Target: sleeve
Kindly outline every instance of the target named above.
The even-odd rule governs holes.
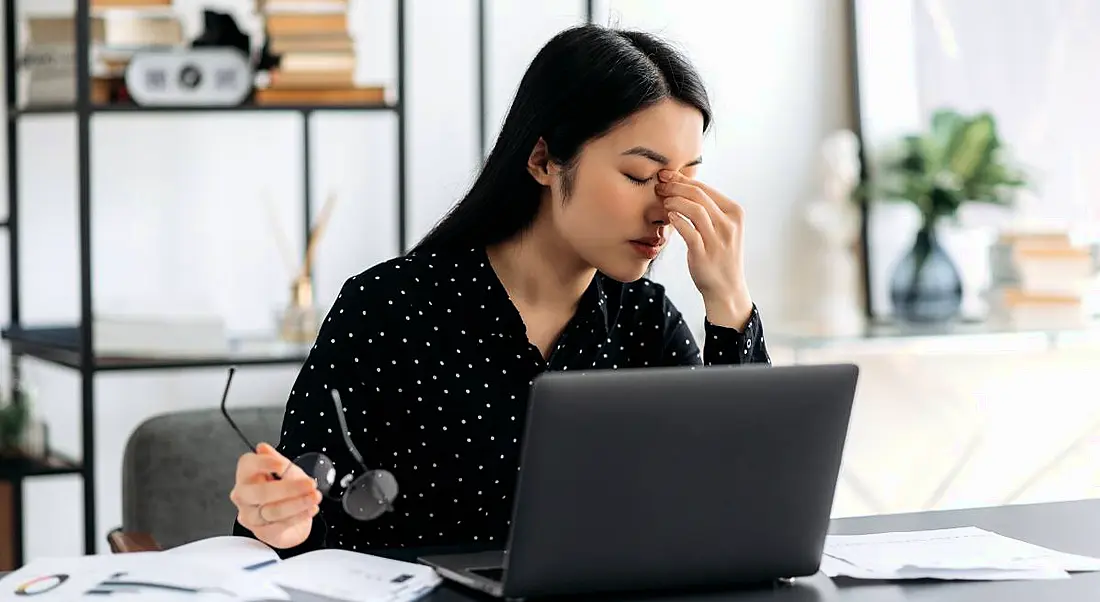
[[[762,323],[758,308],[754,305],[748,321],[742,330],[716,325],[705,319],[704,324],[704,345],[702,355],[689,327],[684,321],[681,313],[666,299],[665,304],[666,311],[663,365],[729,365],[754,364],[772,365],[765,343]]]
[[[294,382],[285,408],[277,450],[292,461],[308,452],[320,452],[329,457],[336,468],[337,484],[321,503],[307,540],[295,547],[276,550],[280,557],[287,558],[327,546],[333,524],[346,520],[338,497],[341,480],[344,475],[361,470],[349,451],[341,433],[331,389],[339,389],[349,431],[362,430],[367,408],[374,400],[366,392],[376,390],[378,384],[371,374],[378,358],[385,356],[384,337],[378,337],[386,318],[378,303],[367,303],[370,299],[379,297],[381,291],[359,284],[365,279],[362,274],[346,281],[321,325],[317,338]],[[256,538],[252,532],[235,521],[233,534]],[[366,455],[368,446],[353,438],[357,447]]]

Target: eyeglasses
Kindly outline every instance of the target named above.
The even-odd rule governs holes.
[[[308,452],[297,457],[293,462],[315,481],[318,489],[326,499],[340,503],[347,514],[358,520],[365,521],[374,519],[393,509],[392,505],[398,494],[397,481],[387,469],[369,469],[351,439],[344,415],[344,409],[338,392],[334,387],[331,392],[343,438],[347,448],[364,472],[345,486],[342,494],[338,496],[330,493],[336,482],[336,468],[334,462],[325,454],[318,452]],[[248,448],[254,452],[258,449],[244,434],[228,413],[226,403],[229,389],[236,367],[230,367],[221,401],[221,410],[226,419]],[[286,474],[272,474],[273,479],[280,479]]]

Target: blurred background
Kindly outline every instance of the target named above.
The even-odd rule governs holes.
[[[1100,212],[1100,86],[1089,61],[1099,55],[1100,4],[1086,0],[224,0],[93,0],[78,12],[72,0],[4,0],[5,145],[1,276],[4,341],[0,355],[0,562],[106,549],[105,533],[121,523],[122,456],[130,433],[145,420],[175,411],[217,407],[230,363],[241,366],[229,398],[231,406],[283,405],[308,343],[311,323],[328,308],[346,278],[413,245],[464,192],[493,141],[522,73],[535,53],[555,32],[584,21],[660,32],[686,51],[708,83],[716,118],[700,176],[745,206],[747,273],[775,364],[852,361],[861,365],[861,381],[833,514],[843,516],[1095,497],[1100,493],[1100,408],[1096,402],[1100,344],[1095,328]],[[699,335],[704,315],[677,237],[653,270]]]

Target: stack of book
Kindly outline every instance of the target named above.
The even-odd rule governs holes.
[[[348,0],[257,0],[264,19],[270,52],[278,58],[278,66],[271,71],[267,81],[259,85],[256,94],[256,103],[270,105],[348,105],[379,104],[384,102],[384,86],[359,86],[356,81],[357,59],[355,43],[348,27]]]
[[[171,0],[91,0],[92,15],[89,21],[89,46],[92,103],[100,104],[120,100],[119,96],[124,95],[123,76],[127,65],[135,51],[176,47],[184,42],[181,22],[172,10]],[[20,104],[31,106],[64,105],[74,103],[76,96],[75,60],[76,46],[76,22],[73,16],[32,15],[27,17],[27,44],[23,51],[23,72]]]
[[[1096,244],[1080,240],[1067,231],[1029,232],[1003,233],[997,245],[1012,275],[1003,281],[998,301],[998,313],[1014,325],[1027,328],[1071,328],[1092,325],[1100,311],[1100,249]]]

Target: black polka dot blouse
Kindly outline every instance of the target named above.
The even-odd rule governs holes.
[[[423,548],[506,544],[528,392],[533,379],[544,370],[584,370],[676,365],[770,363],[757,310],[742,331],[705,323],[705,343],[702,355],[681,315],[658,284],[645,278],[625,284],[597,274],[546,361],[528,338],[521,318],[481,248],[450,253],[409,254],[377,265],[347,280],[324,320],[316,342],[295,381],[287,403],[278,450],[290,459],[317,450],[334,460],[338,482],[362,472],[343,442],[330,390],[337,387],[343,402],[347,429],[369,468],[384,467],[394,474],[401,491],[392,511],[370,521],[358,521],[342,511],[340,482],[322,503],[308,540],[296,548],[279,551],[285,557],[322,547],[366,551],[410,547]],[[251,536],[239,523],[233,532]]]

